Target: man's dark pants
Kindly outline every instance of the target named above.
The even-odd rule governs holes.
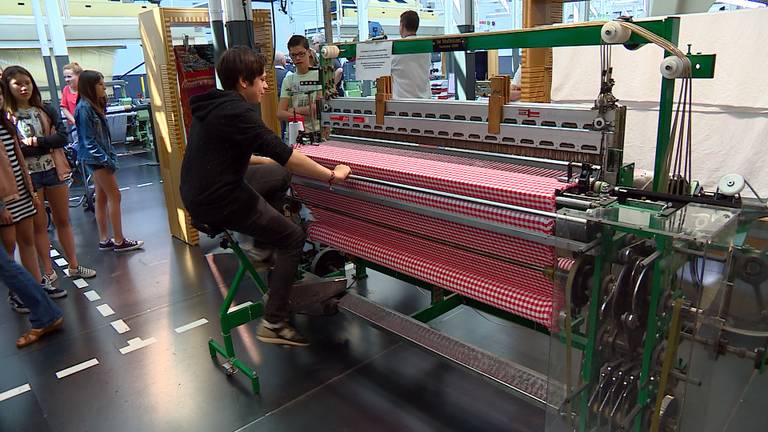
[[[268,322],[277,323],[288,318],[288,304],[291,288],[295,278],[306,236],[302,228],[283,215],[280,209],[290,183],[291,175],[285,168],[277,164],[251,165],[245,175],[245,184],[253,190],[252,203],[248,203],[250,210],[236,220],[228,221],[224,227],[253,237],[257,246],[274,249],[276,258],[275,266],[268,276],[269,300],[265,308],[265,318]]]

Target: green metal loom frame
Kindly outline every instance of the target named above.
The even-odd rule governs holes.
[[[602,238],[611,240],[602,242],[594,266],[594,276],[587,316],[573,317],[571,346],[565,349],[575,348],[583,351],[581,374],[584,389],[594,385],[601,363],[597,349],[598,313],[601,285],[604,276],[610,271],[611,262],[607,259],[615,254],[622,232],[654,241],[661,255],[654,263],[648,317],[656,317],[656,309],[673,267],[674,256],[672,247],[673,235],[619,227],[603,226]],[[601,30],[603,22],[564,26],[553,26],[511,31],[413,38],[393,41],[392,54],[432,53],[437,45],[440,51],[478,51],[498,49],[597,46],[602,45]],[[356,259],[357,276],[364,279],[366,267],[432,291],[432,305],[412,315],[414,319],[426,323],[462,304],[484,311],[543,333],[550,334],[546,327],[457,294],[449,292],[417,279],[361,259]],[[665,338],[669,319],[648,319],[643,352],[636,410],[640,410],[652,402],[657,391],[651,379],[653,350]],[[654,170],[655,173],[669,172],[666,155],[669,151],[675,88],[675,80],[662,78]],[[677,45],[681,18],[668,17],[635,22],[640,26]],[[696,79],[710,79],[714,77],[716,55],[712,54],[688,54],[692,67],[692,77]],[[582,390],[577,403],[579,414],[578,431],[588,431],[592,417],[588,405],[588,393]],[[340,57],[354,60],[357,44],[339,44]],[[649,43],[644,38],[633,33],[626,45],[639,45]],[[642,416],[637,416],[632,425],[632,430],[639,432],[643,429]],[[630,177],[633,163],[622,167],[622,178]],[[661,191],[661,176],[654,176],[653,191]],[[573,331],[586,322],[586,334]],[[556,335],[565,344],[564,331]],[[326,65],[329,61],[322,59],[321,64]],[[455,49],[445,49],[453,44]],[[672,54],[665,51],[664,57]]]

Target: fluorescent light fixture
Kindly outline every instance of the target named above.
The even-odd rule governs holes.
[[[766,3],[757,2],[746,0],[718,0],[714,3],[728,4],[745,8],[766,8]]]

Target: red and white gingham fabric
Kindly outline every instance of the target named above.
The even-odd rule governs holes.
[[[549,268],[568,265],[557,260],[554,248],[470,226],[408,211],[295,184],[295,192],[312,210],[316,220],[309,229],[310,239],[330,246],[548,326],[552,326],[553,281],[538,271],[512,264],[508,260]],[[348,164],[357,175],[547,211],[555,210],[555,192],[568,186],[552,178],[563,173],[510,164],[398,149],[332,142],[315,147],[302,147],[301,151],[325,166],[332,167],[340,163]],[[355,191],[488,221],[548,234],[553,232],[554,220],[486,205],[360,181],[348,181],[342,186]]]
[[[554,251],[551,247],[467,225],[414,213],[404,210],[364,201],[336,194],[328,190],[321,190],[294,184],[294,190],[304,203],[313,209],[317,205],[347,214],[354,215],[355,218],[395,230],[406,231],[425,238],[488,255],[506,258],[528,264],[552,267],[555,260]]]
[[[358,146],[351,148],[347,145],[340,146],[331,141],[318,146],[305,146],[301,148],[302,152],[317,162],[330,168],[341,163],[349,165],[354,173],[361,176],[483,199],[545,211],[555,211],[555,192],[564,189],[566,185],[552,178],[469,165],[458,162],[448,162],[453,156],[444,156],[441,160],[421,159],[416,156],[421,152],[411,152],[400,150],[393,154],[377,148],[373,151]]]
[[[438,286],[445,288],[514,314],[548,326],[552,326],[552,282],[540,272],[509,264],[387,229],[320,209],[314,209],[316,221],[309,227],[309,237],[316,241],[331,245],[340,250]]]

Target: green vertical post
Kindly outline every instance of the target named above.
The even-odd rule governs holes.
[[[641,372],[639,379],[639,388],[638,397],[636,403],[643,406],[647,405],[651,396],[650,385],[650,379],[652,371],[653,352],[658,343],[657,332],[659,328],[659,321],[657,315],[657,308],[663,292],[665,288],[663,284],[666,279],[668,262],[668,254],[671,243],[670,238],[660,236],[656,238],[656,246],[661,255],[653,264],[653,271],[650,301],[648,309],[648,319],[643,351],[642,356]],[[637,432],[641,431],[643,416],[639,414],[634,423],[633,429]]]
[[[590,294],[589,308],[588,310],[586,335],[587,339],[581,371],[583,382],[593,384],[595,374],[598,369],[595,357],[596,356],[598,321],[603,276],[605,272],[605,261],[610,257],[613,246],[611,241],[613,232],[605,226],[602,231],[601,253],[595,257],[592,290]],[[588,430],[588,424],[590,416],[588,404],[589,395],[589,391],[584,391],[580,397],[578,421],[579,421],[578,430],[583,432]]]
[[[668,178],[669,170],[667,155],[670,145],[670,137],[674,105],[675,80],[662,78],[659,112],[654,170],[653,189],[654,192],[661,192]],[[678,45],[679,25],[679,17],[669,17],[664,20],[664,30],[661,36],[669,41],[674,45]],[[665,51],[664,56],[670,56],[672,53]]]

